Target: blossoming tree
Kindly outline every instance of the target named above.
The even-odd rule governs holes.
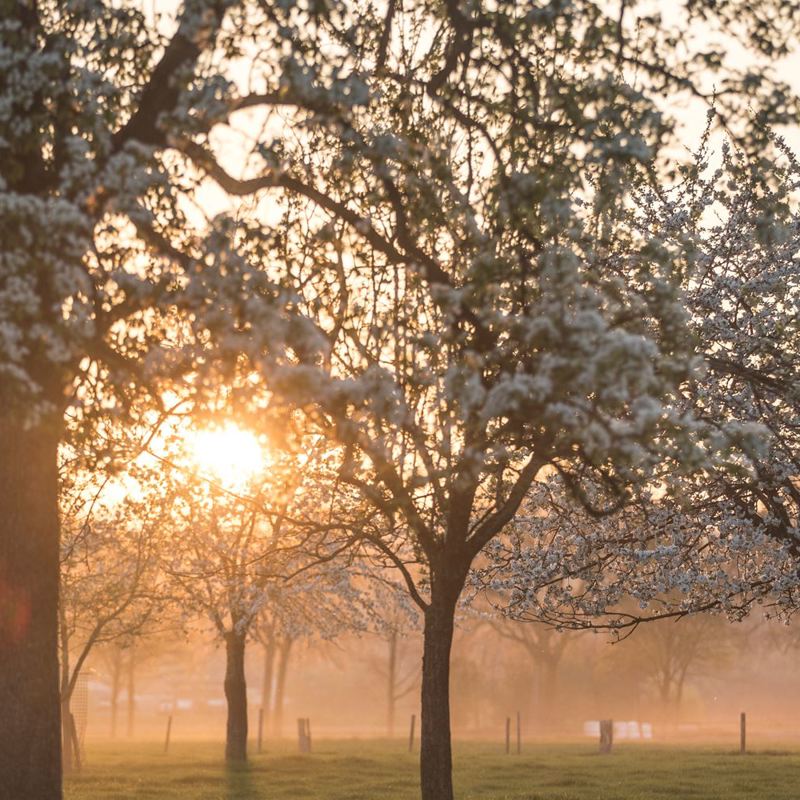
[[[237,182],[212,160],[208,149],[186,152],[229,190],[292,185],[318,209],[310,218],[305,205],[287,205],[278,246],[329,342],[322,351],[270,371],[270,385],[280,398],[307,407],[316,426],[345,449],[339,478],[382,515],[386,524],[361,536],[365,547],[394,567],[424,614],[421,771],[423,800],[452,798],[449,699],[449,664],[455,609],[471,568],[523,508],[532,517],[549,498],[539,482],[555,470],[570,493],[591,508],[595,485],[609,498],[604,514],[626,502],[626,489],[669,470],[684,473],[738,443],[731,429],[719,437],[685,412],[684,387],[694,375],[696,360],[683,293],[694,265],[677,242],[635,225],[625,213],[636,180],[660,180],[675,122],[664,105],[683,93],[703,98],[705,71],[718,65],[731,83],[722,98],[726,122],[747,149],[764,140],[738,123],[733,95],[765,84],[736,78],[709,48],[680,62],[673,47],[692,47],[689,28],[675,28],[629,3],[612,19],[591,3],[524,9],[514,2],[493,7],[391,7],[379,36],[363,42],[358,63],[367,85],[365,107],[339,120],[334,136],[320,130],[265,164],[263,176]],[[738,31],[726,7],[716,19],[732,35]],[[326,182],[311,185],[316,171]]]
[[[686,390],[683,405],[692,411],[695,426],[724,447],[697,472],[665,471],[616,514],[598,515],[591,502],[576,503],[557,474],[541,487],[502,541],[496,541],[474,579],[508,615],[565,627],[606,627],[620,636],[644,622],[713,610],[740,620],[758,603],[787,620],[797,612],[800,578],[798,407],[797,355],[800,342],[800,266],[797,258],[800,226],[795,195],[800,169],[783,142],[775,140],[782,156],[768,173],[728,146],[722,147],[716,168],[710,163],[714,155],[706,140],[694,163],[670,193],[642,192],[630,219],[635,228],[658,233],[665,247],[679,247],[694,264],[684,287],[691,329],[704,369]],[[627,597],[638,601],[638,607],[623,604]]]
[[[244,762],[247,757],[248,720],[245,648],[265,625],[286,644],[279,677],[283,681],[291,643],[314,630],[326,637],[348,625],[357,629],[361,594],[356,585],[357,569],[350,570],[347,558],[335,558],[341,549],[330,534],[340,527],[335,523],[326,524],[324,509],[331,503],[326,491],[332,484],[315,482],[321,449],[298,454],[272,452],[234,487],[203,475],[182,454],[176,442],[162,447],[158,457],[173,466],[152,498],[153,506],[164,508],[162,569],[171,587],[170,596],[188,619],[200,617],[212,625],[214,634],[224,643],[226,658],[224,689],[228,710],[225,756],[229,762]]]
[[[0,662],[0,769],[14,798],[48,800],[60,797],[57,638],[58,561],[57,456],[67,406],[120,414],[135,399],[158,402],[173,381],[183,379],[197,392],[233,378],[238,368],[259,368],[289,401],[307,403],[317,394],[321,420],[354,454],[346,474],[380,509],[403,516],[409,553],[427,564],[430,589],[425,613],[430,632],[423,683],[423,796],[450,800],[447,669],[453,605],[472,558],[509,520],[538,470],[558,456],[621,473],[640,468],[644,447],[668,420],[659,403],[685,371],[673,255],[646,249],[624,266],[609,255],[603,207],[624,195],[631,166],[661,150],[675,124],[669,103],[680,94],[702,99],[717,89],[726,123],[735,129],[743,107],[763,118],[789,119],[796,112],[789,92],[772,77],[763,60],[786,54],[794,36],[795,2],[690,1],[674,24],[641,2],[621,2],[617,14],[602,2],[388,3],[186,0],[172,16],[149,17],[135,3],[1,1],[0,6],[0,390],[0,593],[4,600]],[[698,25],[737,39],[753,52],[752,69],[726,64],[720,47],[694,36]],[[249,197],[269,192],[270,203],[228,204],[224,196]],[[200,171],[221,191],[198,192]],[[201,209],[213,205],[231,212],[206,220]],[[232,140],[236,119],[255,114]]]
[[[73,744],[70,717],[70,704],[81,672],[97,646],[108,643],[131,643],[154,618],[163,620],[164,600],[158,566],[158,552],[162,544],[161,531],[167,516],[160,504],[147,505],[143,491],[137,497],[118,494],[116,502],[105,496],[103,490],[109,482],[84,473],[80,482],[62,478],[61,507],[62,524],[59,611],[60,689],[63,736],[63,763],[66,771],[73,766]],[[154,477],[139,469],[137,484],[141,487]],[[75,463],[62,464],[62,471],[75,469]]]

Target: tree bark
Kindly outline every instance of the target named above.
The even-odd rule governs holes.
[[[227,704],[227,721],[225,757],[228,762],[245,762],[247,758],[247,742],[248,730],[246,685],[244,665],[245,635],[232,632],[225,635],[227,660],[224,687]]]
[[[453,800],[449,688],[450,674],[450,658],[454,628],[455,607],[458,593],[449,593],[439,596],[434,585],[430,604],[425,612],[421,701],[421,749],[420,768],[422,800]]]
[[[58,648],[59,528],[57,463],[58,431],[44,423],[26,429],[22,421],[15,418],[0,419],[0,711],[0,796],[22,800],[60,800],[62,777]]]

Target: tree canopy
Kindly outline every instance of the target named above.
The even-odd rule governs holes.
[[[737,442],[726,426],[722,442],[684,398],[697,364],[685,291],[695,278],[683,238],[632,223],[626,211],[636,185],[658,186],[675,174],[679,102],[717,105],[719,121],[745,156],[770,170],[769,126],[797,118],[797,102],[771,63],[794,47],[800,10],[797,3],[687,0],[671,15],[646,2],[404,2],[187,0],[172,12],[155,16],[136,3],[0,1],[0,434],[4,441],[0,461],[0,580],[27,620],[24,631],[6,629],[0,656],[0,697],[10,721],[0,738],[0,767],[18,798],[59,798],[56,626],[58,579],[57,451],[69,417],[86,433],[149,407],[163,414],[176,395],[211,410],[242,408],[291,439],[294,424],[327,438],[342,456],[336,479],[351,499],[335,509],[367,550],[393,564],[427,617],[422,732],[422,791],[424,800],[451,800],[448,671],[454,609],[473,561],[533,498],[537,475],[555,469],[572,495],[589,508],[595,485],[620,505],[629,487],[671,464],[684,473]],[[674,231],[672,216],[657,222]]]

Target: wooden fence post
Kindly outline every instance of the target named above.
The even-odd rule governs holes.
[[[305,722],[306,730],[306,752],[311,754],[312,750],[312,743],[310,722],[310,718],[306,718]]]
[[[170,743],[171,730],[172,724],[172,715],[169,715],[167,723],[165,739],[164,751],[165,755],[168,751]]]
[[[260,753],[262,752],[263,739],[263,731],[264,711],[263,707],[259,708],[258,725],[257,748],[257,752]]]
[[[746,754],[746,713],[741,711],[740,718],[740,754]]]
[[[613,745],[613,720],[600,720],[600,753],[610,753]]]
[[[506,720],[505,737],[505,750],[506,754],[510,754],[510,742],[511,722],[511,718],[507,716]]]
[[[411,715],[410,729],[408,751],[409,753],[413,752],[415,731],[416,714]]]
[[[521,713],[517,710],[517,719],[516,717],[517,727],[516,731],[517,737],[517,754],[520,755],[521,753]]]

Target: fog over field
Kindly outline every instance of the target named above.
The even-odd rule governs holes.
[[[710,742],[738,747],[740,711],[747,712],[750,746],[763,749],[800,740],[800,680],[797,667],[800,649],[796,631],[783,625],[755,619],[733,625],[717,618],[700,617],[643,628],[616,645],[600,633],[559,633],[524,624],[466,620],[456,635],[453,654],[452,710],[454,738],[504,743],[506,717],[512,717],[516,737],[516,713],[520,713],[524,742],[559,740],[595,742],[598,735],[585,723],[607,718],[641,725],[627,732],[617,727],[617,739],[651,743]],[[323,738],[408,738],[412,713],[419,718],[418,679],[421,645],[418,633],[397,638],[393,711],[389,703],[390,641],[374,635],[345,635],[333,641],[299,640],[293,644],[287,666],[281,714],[275,712],[277,675],[273,682],[271,707],[262,700],[265,652],[262,646],[252,646],[246,664],[250,713],[250,747],[256,748],[260,708],[268,708],[262,724],[264,740],[282,737],[289,748],[297,748],[297,718],[310,718],[314,735]],[[195,633],[186,636],[167,634],[140,641],[132,648],[105,647],[87,665],[86,757],[92,759],[92,746],[109,738],[163,741],[168,717],[173,716],[171,740],[225,740],[224,653],[210,637]],[[134,706],[132,714],[127,700],[130,658],[134,661]],[[111,709],[115,664],[119,671],[115,713]],[[641,723],[652,725],[652,737],[642,732]]]

